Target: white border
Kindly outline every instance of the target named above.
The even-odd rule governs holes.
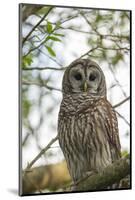
[[[18,120],[18,3],[36,3],[58,5],[65,5],[76,6],[85,7],[83,6],[91,7],[106,8],[125,9],[129,9],[135,11],[133,3],[133,0],[125,0],[121,1],[115,0],[111,1],[105,0],[98,1],[94,0],[71,0],[66,1],[62,0],[43,0],[27,0],[21,1],[17,0],[11,1],[5,0],[1,1],[1,5],[0,18],[1,22],[0,24],[1,28],[0,35],[0,90],[1,94],[0,99],[0,157],[0,199],[6,199],[15,200],[21,198],[17,196],[16,192],[18,185]],[[134,184],[135,186],[134,172],[133,174],[133,190],[123,191],[83,193],[73,194],[58,195],[32,196],[24,197],[27,199],[57,199],[61,200],[66,199],[90,199],[88,198],[95,199],[120,199],[124,200],[131,199],[135,195]],[[134,34],[135,27],[134,25],[135,19],[135,15],[133,11],[133,37],[133,58],[135,57],[134,52],[135,37]],[[135,169],[135,158],[134,154],[135,150],[135,145],[133,141],[133,173]],[[133,134],[132,138],[135,142],[134,129],[134,123],[135,115],[133,112]],[[134,62],[133,63],[133,74],[135,74]],[[134,86],[135,80],[135,75],[132,78]],[[133,90],[133,100],[135,96],[135,92]],[[135,110],[135,106],[133,104],[133,111]]]

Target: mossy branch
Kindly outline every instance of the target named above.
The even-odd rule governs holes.
[[[122,179],[126,177],[128,175],[130,175],[130,156],[128,155],[124,158],[122,158],[111,165],[105,168],[103,172],[89,176],[87,179],[81,181],[76,185],[75,190],[78,191],[86,191],[99,190],[104,189],[113,184],[118,182]]]

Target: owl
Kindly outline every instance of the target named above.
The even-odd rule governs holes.
[[[63,97],[60,108],[58,122],[58,133],[59,143],[62,150],[67,163],[68,170],[74,183],[82,179],[87,174],[94,172],[101,172],[106,167],[121,157],[121,150],[118,129],[118,125],[115,111],[107,99],[106,83],[104,74],[98,64],[93,61],[89,59],[77,59],[69,65],[66,70],[63,78],[62,89]]]

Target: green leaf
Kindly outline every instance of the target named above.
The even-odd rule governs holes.
[[[33,56],[34,55],[30,54],[29,55],[22,58],[22,67],[25,68],[26,68],[32,64],[33,60]]]
[[[44,6],[41,6],[41,10],[40,8],[35,14],[37,13],[37,14],[41,15],[45,15],[51,7],[52,6],[46,6],[48,7]]]
[[[49,36],[46,38],[46,42],[48,40],[58,41],[60,42],[62,41],[58,38],[53,36]]]
[[[52,32],[53,28],[52,24],[49,22],[47,22],[47,32],[50,33]]]
[[[123,60],[123,54],[121,52],[117,52],[115,56],[113,57],[112,58],[112,64],[115,65],[121,60]]]
[[[59,20],[56,24],[55,29],[61,28],[60,27],[61,23]]]
[[[97,23],[101,21],[102,21],[103,17],[102,19],[102,15],[98,14],[96,17],[95,23],[96,22]]]
[[[122,154],[122,157],[126,157],[129,153],[127,150],[123,150],[121,154]]]
[[[30,111],[31,106],[32,106],[30,101],[25,97],[22,102],[23,106],[22,105],[23,111],[22,113],[24,118],[28,118],[27,117]]]
[[[63,34],[53,33],[53,35],[58,36],[64,37],[66,35]]]
[[[51,56],[56,57],[56,55],[53,49],[50,47],[46,45],[45,46]]]

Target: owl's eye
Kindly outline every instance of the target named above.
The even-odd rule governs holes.
[[[79,81],[80,80],[82,80],[82,75],[79,73],[78,73],[74,75],[74,78]]]
[[[90,74],[89,79],[90,81],[94,81],[96,78],[97,77],[93,74]]]

